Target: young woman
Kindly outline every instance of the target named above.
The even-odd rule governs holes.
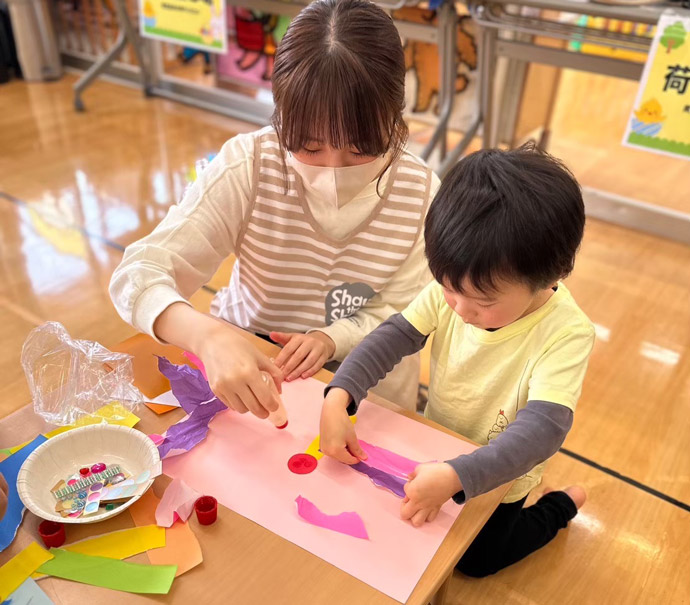
[[[390,17],[369,0],[319,0],[309,5],[293,20],[277,51],[272,81],[275,108],[271,127],[230,139],[181,200],[150,235],[129,246],[111,281],[111,296],[120,315],[139,330],[190,351],[203,360],[213,392],[235,410],[263,417],[275,406],[259,371],[269,371],[278,386],[282,381],[311,376],[329,361],[341,362],[362,338],[388,317],[403,309],[430,279],[423,251],[422,227],[428,205],[440,182],[422,161],[406,151],[407,128],[403,120],[405,66],[400,37]],[[229,284],[214,299],[211,317],[195,310],[185,300],[206,282],[230,253],[238,257]],[[416,403],[418,359],[412,358],[394,371],[376,392],[412,409]],[[230,328],[226,322],[270,338],[284,347],[273,363]]]

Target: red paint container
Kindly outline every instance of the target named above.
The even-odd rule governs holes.
[[[214,523],[217,518],[218,504],[216,499],[211,496],[202,496],[196,501],[194,506],[198,521],[202,525],[209,525]]]
[[[46,520],[41,523],[38,528],[39,534],[44,543],[47,548],[53,547],[57,548],[63,545],[66,539],[64,525],[56,522]]]

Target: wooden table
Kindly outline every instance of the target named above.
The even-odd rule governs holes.
[[[209,604],[215,603],[260,604],[297,603],[301,605],[354,605],[393,605],[397,602],[321,559],[221,505],[218,522],[208,527],[200,526],[193,515],[189,522],[201,545],[204,559],[203,563],[176,579],[169,595],[149,596],[120,593],[52,578],[43,579],[39,585],[56,603],[70,604],[131,603],[150,601]],[[510,485],[505,485],[470,501],[464,508],[407,602],[411,604],[442,603],[454,566],[507,491]],[[152,398],[169,389],[168,381],[158,372],[155,354],[164,355],[174,363],[186,363],[178,348],[158,344],[146,335],[136,335],[114,349],[134,356],[135,383],[147,397]],[[31,405],[0,421],[0,446],[5,447],[33,437],[45,428],[43,421],[34,414]],[[67,542],[134,526],[130,514],[124,513],[101,523],[67,527]],[[158,416],[143,406],[137,413],[142,417],[137,427],[147,433],[160,433],[185,415],[181,409]],[[0,565],[35,539],[40,541],[37,534],[38,519],[28,511],[13,545],[0,555]],[[369,400],[450,434],[455,434],[441,426],[373,395]],[[264,352],[275,357],[277,347],[252,335],[242,333]],[[154,482],[153,491],[160,497],[170,480],[163,475]],[[314,377],[327,383],[332,374],[323,370]],[[134,562],[148,562],[146,554],[129,559]]]

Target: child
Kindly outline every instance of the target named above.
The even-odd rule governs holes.
[[[272,82],[275,106],[271,127],[230,139],[181,200],[151,234],[129,246],[111,281],[110,293],[120,316],[139,330],[194,353],[204,363],[213,392],[238,412],[250,411],[263,419],[277,406],[259,371],[268,371],[276,382],[311,376],[330,360],[340,361],[376,326],[408,304],[430,279],[423,251],[422,226],[429,202],[438,187],[438,180],[423,162],[406,151],[407,128],[403,120],[405,64],[399,35],[390,17],[369,0],[319,0],[310,4],[293,20],[276,53]],[[186,299],[211,278],[221,263],[233,253],[237,258],[229,285],[218,293],[212,304],[211,317],[194,310]],[[418,381],[418,359],[398,370],[385,396],[415,404]],[[284,347],[274,364],[225,323],[271,338]]]
[[[365,458],[348,417],[369,389],[404,357],[422,349],[429,334],[434,333],[427,417],[485,446],[446,462],[419,465],[409,478],[400,514],[417,526],[434,519],[445,501],[452,497],[460,503],[514,479],[512,488],[457,565],[466,574],[481,578],[515,562],[549,542],[575,515],[585,499],[585,491],[576,486],[546,494],[533,506],[523,508],[528,493],[539,483],[545,461],[559,449],[570,427],[595,336],[592,325],[560,280],[570,273],[583,233],[585,217],[580,188],[571,174],[558,160],[528,145],[513,151],[484,150],[464,158],[446,177],[430,208],[425,227],[426,254],[435,280],[400,314],[394,316],[375,329],[345,361],[329,385],[321,417],[321,450],[349,465]]]

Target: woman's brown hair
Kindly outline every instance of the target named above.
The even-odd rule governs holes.
[[[403,118],[405,67],[403,50],[398,32],[390,16],[369,0],[316,0],[302,10],[291,23],[276,52],[272,83],[275,106],[272,122],[283,148],[289,151],[298,151],[311,141],[325,142],[338,149],[352,146],[363,155],[380,156],[392,149],[393,159],[400,154],[407,140],[408,130]]]

